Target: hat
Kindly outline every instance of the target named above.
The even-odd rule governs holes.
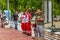
[[[37,13],[41,13],[42,12],[39,8],[36,12]]]

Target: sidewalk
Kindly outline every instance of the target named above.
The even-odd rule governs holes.
[[[6,28],[0,28],[0,40],[35,40],[31,38],[33,37],[32,36],[28,36],[24,34],[21,32],[20,33],[21,29],[20,31],[21,27],[20,29],[20,23],[18,27],[19,29],[19,31],[14,29],[15,28],[4,29]],[[58,22],[54,22],[54,23],[58,29],[59,27],[60,29],[60,21]],[[45,23],[45,27],[50,27],[51,25],[51,23],[47,23],[46,25]]]
[[[7,29],[3,28],[0,28],[0,40],[33,40],[31,36],[28,36],[24,34],[19,31],[12,28]]]
[[[58,22],[54,22],[54,24],[56,28],[60,28],[60,21],[56,21]],[[48,23],[43,26],[47,27],[51,27],[52,23]]]

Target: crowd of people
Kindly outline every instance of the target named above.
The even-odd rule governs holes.
[[[21,16],[20,19],[21,25],[22,31],[23,29],[23,34],[30,35],[32,34],[31,30],[32,32],[31,25],[32,25],[32,29],[34,26],[34,30],[35,36],[33,38],[35,39],[43,37],[43,33],[44,23],[45,18],[44,15],[40,9],[39,9],[34,13],[36,14],[35,23],[34,24],[31,24],[32,15],[30,11],[31,10],[24,11]],[[17,22],[18,18],[17,20],[18,14],[18,13],[17,11],[15,15],[14,13],[13,19],[14,17],[15,29],[17,29]],[[38,37],[38,35],[39,35],[39,36]]]
[[[22,14],[20,18],[21,26],[22,29],[24,34],[31,35],[31,20],[32,16],[29,10],[28,11],[24,11]],[[16,12],[13,16],[12,20],[14,20],[15,28],[16,29],[17,29],[17,25],[18,17],[18,12]]]
[[[36,39],[42,37],[43,37],[43,33],[44,23],[44,19],[45,19],[44,15],[40,9],[38,9],[35,13],[36,15],[35,22],[36,23],[32,24],[33,25],[32,28],[33,28],[34,26],[34,30],[35,36],[32,38]],[[19,19],[20,19],[21,25],[21,27],[24,35],[25,34],[31,36],[32,32],[30,31],[32,30],[31,28],[31,23],[32,15],[30,11],[31,10],[27,10],[25,11],[24,11]],[[1,16],[0,14],[0,18],[1,20],[0,21],[1,25],[0,23],[1,26],[0,27],[4,27],[4,25],[8,25],[8,18],[7,20],[6,16]],[[15,27],[16,31],[17,29],[17,24],[19,15],[18,17],[18,11],[16,11],[14,15],[12,17],[12,21],[14,21]],[[38,37],[38,35],[39,35],[39,36]]]

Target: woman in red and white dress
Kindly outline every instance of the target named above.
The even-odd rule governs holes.
[[[26,33],[29,35],[31,35],[31,24],[30,19],[31,21],[32,16],[28,10],[26,13]]]
[[[26,32],[26,17],[25,12],[24,12],[21,17],[21,24],[22,30],[25,35]]]

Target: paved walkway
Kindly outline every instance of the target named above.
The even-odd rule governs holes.
[[[7,29],[3,28],[0,28],[0,40],[33,40],[31,36],[28,36],[19,31],[12,28]],[[53,23],[57,26],[56,27],[60,28],[60,21],[59,22],[55,22]],[[45,23],[45,27],[50,27],[51,25],[51,23],[47,23],[46,25]]]
[[[60,28],[60,21],[55,22],[52,24],[54,24],[56,28]],[[48,23],[43,26],[47,27],[51,27],[52,23]]]
[[[19,31],[12,28],[8,29],[2,28],[0,28],[0,40],[33,40],[31,36],[28,36],[24,34]]]

